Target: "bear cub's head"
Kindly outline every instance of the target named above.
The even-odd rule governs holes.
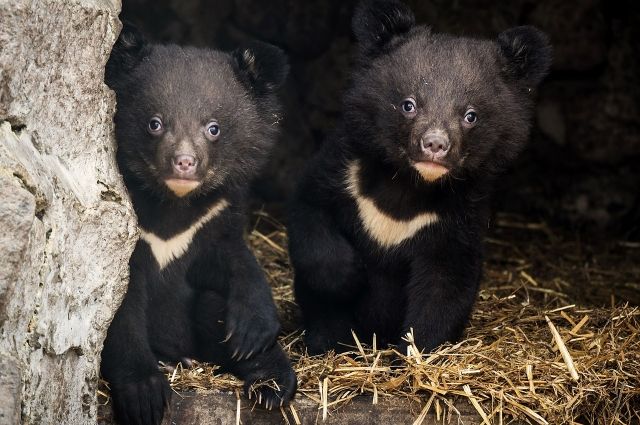
[[[459,179],[482,175],[492,175],[506,167],[523,148],[530,129],[535,89],[548,72],[551,64],[551,49],[547,36],[530,26],[512,28],[500,34],[496,40],[482,40],[431,33],[430,28],[416,25],[413,13],[406,5],[396,0],[368,0],[360,3],[354,15],[353,30],[358,42],[359,67],[354,74],[352,86],[346,97],[346,118],[351,134],[350,140],[362,154],[376,156],[398,169],[417,174],[428,183],[447,176]]]
[[[287,59],[279,48],[262,43],[254,42],[231,53],[226,53],[208,49],[150,44],[132,27],[125,25],[106,67],[106,82],[117,94],[117,110],[115,119],[118,148],[118,164],[128,186],[154,193],[163,199],[177,199],[205,195],[223,186],[245,184],[257,171],[266,157],[275,138],[279,111],[274,92],[284,81],[288,72]]]

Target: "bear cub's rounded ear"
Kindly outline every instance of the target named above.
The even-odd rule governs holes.
[[[362,0],[356,7],[353,17],[352,24],[352,30],[360,46],[362,53],[375,56],[376,52],[391,40],[394,36],[404,34],[410,31],[415,24],[415,17],[411,9],[405,4],[397,0]]]
[[[289,70],[288,60],[286,54],[278,47],[265,43],[257,41],[252,41],[246,45],[235,50],[232,54],[237,70],[242,80],[259,95],[271,93],[283,85],[287,77]]]
[[[141,62],[144,57],[148,55],[150,50],[149,45],[145,38],[139,30],[130,23],[125,21],[119,36],[113,48],[106,66],[105,75],[105,81],[107,85],[113,88],[123,79],[123,76],[129,73]]]
[[[503,31],[498,37],[498,43],[501,53],[506,60],[504,70],[511,77],[524,82],[528,87],[532,88],[538,86],[543,79],[549,72],[552,61],[552,49],[547,35],[533,26],[520,26]]]

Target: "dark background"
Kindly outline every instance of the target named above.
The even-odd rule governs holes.
[[[514,0],[507,2],[484,0],[408,0],[419,22],[431,25],[436,32],[491,38],[509,27],[526,24],[536,25],[550,36],[554,49],[554,69],[540,90],[535,124],[529,148],[509,173],[502,178],[494,200],[495,210],[513,213],[588,237],[622,240],[640,240],[640,14],[635,1]],[[267,168],[255,185],[256,199],[277,213],[295,184],[307,158],[317,149],[340,115],[342,93],[348,81],[353,43],[349,21],[356,0],[160,0],[154,1],[124,0],[122,17],[140,27],[152,40],[218,48],[228,50],[253,37],[278,45],[288,53],[292,65],[291,74],[281,97],[285,105],[282,135]]]

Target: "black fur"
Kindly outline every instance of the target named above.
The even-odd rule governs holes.
[[[246,83],[256,92],[260,94],[266,94],[281,86],[285,80],[289,70],[289,66],[287,61],[281,50],[277,47],[256,41],[251,41],[246,47],[236,50],[233,55],[238,72]]]
[[[106,80],[117,94],[116,135],[118,144],[117,161],[132,199],[141,230],[165,241],[184,231],[204,216],[213,205],[228,205],[223,211],[196,231],[186,251],[162,268],[152,252],[150,244],[141,237],[130,260],[130,282],[128,291],[109,329],[102,356],[101,372],[110,385],[116,417],[121,424],[159,424],[171,394],[167,381],[158,370],[158,360],[174,362],[186,357],[213,362],[244,380],[247,394],[269,407],[288,402],[295,393],[296,379],[288,359],[276,340],[280,327],[269,287],[258,264],[242,238],[246,217],[245,200],[249,180],[260,168],[276,135],[279,110],[274,91],[283,82],[287,72],[286,58],[278,48],[256,43],[230,54],[212,50],[148,44],[140,35],[126,28],[117,43],[107,66]],[[175,156],[186,152],[197,161],[196,170],[186,181],[201,184],[186,194],[170,189],[167,179],[176,178]],[[205,135],[210,120],[218,122],[221,133],[215,141]],[[154,134],[148,126],[152,116],[162,117],[163,130]],[[277,382],[279,389],[266,386],[251,387],[272,378]],[[248,70],[238,57],[251,58],[252,64]]]
[[[411,10],[404,4],[396,1],[380,0],[372,0],[368,2],[361,2],[356,8],[353,20],[353,30],[361,50],[366,54],[375,54],[385,47],[392,38],[398,35],[408,32],[415,25],[415,18]]]
[[[532,90],[548,71],[551,59],[547,38],[533,27],[509,29],[496,42],[431,33],[427,27],[413,25],[413,14],[399,1],[373,1],[361,3],[353,20],[354,31],[360,43],[360,65],[354,70],[352,84],[346,95],[343,121],[308,167],[292,203],[289,220],[290,252],[295,272],[295,293],[303,314],[308,349],[312,353],[341,348],[340,343],[352,343],[351,328],[366,342],[376,333],[378,341],[402,345],[401,337],[412,328],[417,346],[428,351],[444,342],[459,339],[473,306],[481,275],[483,236],[489,220],[489,200],[493,179],[516,158],[528,138],[533,108]],[[356,163],[357,191],[388,217],[405,222],[423,213],[437,214],[437,220],[408,237],[386,245],[373,238],[361,219],[359,209],[345,176]],[[437,129],[449,142],[445,157],[434,159],[425,138]],[[418,109],[413,117],[400,111],[406,98],[413,98]],[[426,164],[430,170],[449,170],[443,175],[420,174],[417,169]],[[478,115],[474,124],[463,121],[471,109]],[[392,239],[400,233],[392,231],[387,233]]]
[[[111,87],[115,89],[120,84],[125,85],[127,83],[123,76],[131,72],[150,52],[150,47],[143,35],[130,23],[125,21],[118,39],[112,50],[110,57],[106,65],[105,78],[105,82]]]
[[[548,37],[543,33],[531,26],[521,26],[504,31],[499,35],[498,42],[505,59],[504,64],[504,70],[515,79],[523,81],[530,87],[537,86],[547,74],[551,64],[551,50]]]

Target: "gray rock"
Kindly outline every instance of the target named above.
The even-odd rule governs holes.
[[[115,104],[113,95],[103,83],[104,65],[120,28],[117,16],[120,6],[118,1],[79,0],[72,2],[49,0],[0,1],[0,198],[0,224],[3,230],[0,239],[0,351],[14,358],[21,383],[18,395],[21,421],[25,424],[88,424],[96,422],[96,386],[101,348],[109,324],[125,292],[128,279],[128,260],[137,237],[135,218],[115,164],[112,117]]]
[[[14,358],[0,353],[0,424],[5,425],[16,425],[20,424],[20,416],[21,388],[22,384],[21,379],[21,371],[18,363]]]
[[[29,244],[29,238],[35,215],[36,204],[34,195],[25,188],[23,183],[18,176],[10,176],[4,173],[0,175],[0,198],[2,202],[0,209],[0,227],[3,231],[0,235],[0,251],[3,255],[2,264],[2,270],[0,276],[0,327],[7,319],[7,303],[12,297],[15,289],[14,282],[15,277],[24,265],[23,260]]]

